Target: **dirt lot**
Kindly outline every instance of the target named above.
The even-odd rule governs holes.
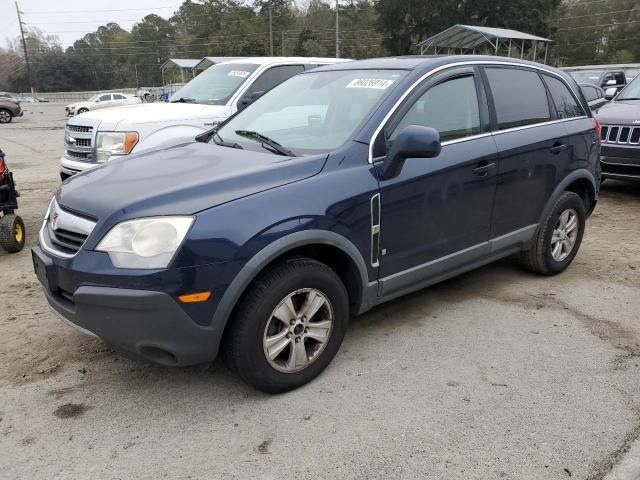
[[[0,477],[9,479],[252,478],[368,478],[523,479],[602,478],[640,434],[640,184],[608,181],[603,187],[600,203],[589,222],[582,249],[570,270],[555,278],[542,278],[524,272],[507,260],[385,305],[353,321],[340,354],[318,380],[299,390],[280,396],[261,395],[239,382],[219,361],[210,368],[172,369],[133,362],[110,353],[99,341],[71,330],[49,311],[32,271],[29,248],[16,255],[0,254]],[[58,184],[58,158],[62,150],[64,119],[62,105],[26,105],[26,116],[0,128],[0,148],[5,150],[22,192],[20,213],[26,221],[29,245],[33,245],[46,206]],[[630,468],[615,478],[637,478]]]

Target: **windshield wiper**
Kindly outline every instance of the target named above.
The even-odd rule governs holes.
[[[213,132],[213,140],[215,144],[220,146],[239,149],[243,149],[243,148],[240,144],[233,142],[228,142],[223,140],[217,132]]]
[[[625,97],[621,98],[615,99],[619,101],[620,100],[640,100],[640,97]]]
[[[238,135],[259,141],[265,149],[271,150],[278,154],[285,156],[295,157],[296,155],[291,151],[274,140],[260,133],[255,131],[245,130],[237,130],[234,132]]]
[[[173,100],[169,103],[193,103],[197,102],[193,98],[181,97],[181,98],[174,100]]]

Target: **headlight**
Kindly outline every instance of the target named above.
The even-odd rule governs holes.
[[[151,269],[166,268],[170,263],[185,237],[194,220],[194,217],[177,217],[155,217],[125,221],[112,228],[97,246],[96,250],[108,253],[113,264],[118,268],[141,269]]]
[[[100,163],[104,163],[110,160],[111,155],[128,155],[138,142],[139,137],[137,132],[98,132],[96,143],[97,161]]]

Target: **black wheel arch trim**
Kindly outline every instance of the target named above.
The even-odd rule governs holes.
[[[230,318],[232,312],[240,298],[250,284],[267,265],[277,258],[296,248],[308,245],[318,244],[336,247],[349,256],[356,266],[359,274],[364,298],[368,282],[368,275],[365,260],[355,245],[345,237],[334,232],[323,230],[307,230],[289,234],[271,243],[256,254],[245,264],[226,290],[214,314],[211,324],[215,329],[223,330]],[[360,298],[356,310],[359,310],[364,299]]]
[[[560,196],[567,188],[571,184],[578,180],[584,179],[588,180],[591,186],[594,202],[594,206],[598,198],[598,187],[594,175],[589,171],[585,169],[580,169],[572,172],[563,179],[556,187],[549,198],[543,210],[538,222],[539,228],[544,224],[544,220],[555,203]]]

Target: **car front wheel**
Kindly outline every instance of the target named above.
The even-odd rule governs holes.
[[[9,123],[11,122],[13,117],[10,111],[6,109],[0,109],[0,123]]]
[[[283,263],[268,271],[257,279],[243,297],[242,302],[232,321],[230,333],[227,338],[226,357],[232,369],[236,371],[242,379],[259,390],[270,393],[280,393],[296,388],[309,382],[324,370],[339,350],[348,324],[349,312],[348,296],[342,281],[332,269],[321,263],[309,258],[295,258]]]
[[[553,275],[564,271],[571,263],[575,257],[581,244],[585,228],[586,215],[583,200],[576,193],[567,191],[560,196],[550,210],[539,229],[530,248],[522,253],[521,259],[524,266],[531,271],[544,275]]]
[[[78,110],[77,114],[81,114],[90,111],[86,108],[82,108]]]

